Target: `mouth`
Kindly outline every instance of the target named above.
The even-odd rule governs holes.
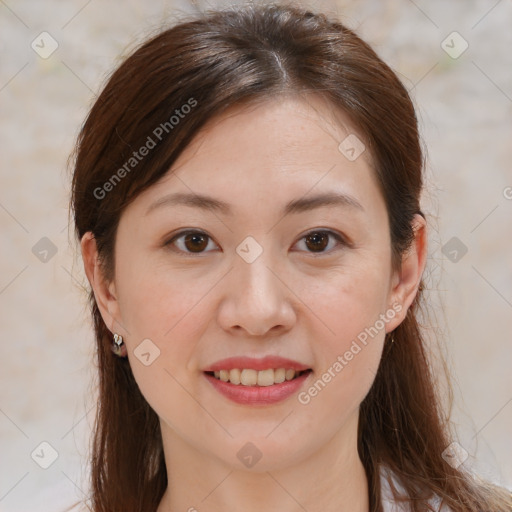
[[[209,371],[205,371],[204,373],[220,381],[232,384],[236,386],[249,387],[266,387],[297,379],[305,374],[311,373],[313,369],[309,369],[298,371],[291,368],[270,368],[262,370],[257,370],[245,368],[234,368],[229,370]]]
[[[267,355],[263,357],[236,356],[220,360],[202,369],[204,376],[214,390],[233,402],[248,406],[267,406],[280,403],[292,397],[311,380],[313,369],[298,361],[276,355]]]
[[[206,370],[203,374],[214,390],[233,402],[246,406],[268,406],[280,403],[296,395],[309,381],[313,370],[300,368],[295,369],[282,367],[258,370],[247,368],[240,368]]]

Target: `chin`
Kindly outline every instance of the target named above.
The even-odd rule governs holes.
[[[222,460],[228,466],[236,470],[242,470],[254,473],[261,473],[269,471],[276,471],[283,470],[298,464],[302,460],[308,457],[308,455],[303,448],[298,450],[297,442],[292,439],[288,436],[286,438],[271,433],[270,436],[274,438],[270,440],[269,433],[273,430],[270,429],[263,434],[259,433],[252,436],[249,431],[243,436],[230,439],[229,446],[217,453],[218,458]],[[313,454],[317,448],[311,439],[311,453]],[[305,443],[304,437],[300,437],[302,443]],[[227,457],[225,456],[233,453],[234,457]]]

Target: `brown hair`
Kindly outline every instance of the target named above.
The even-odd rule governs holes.
[[[413,239],[412,217],[420,212],[423,160],[414,108],[407,92],[394,73],[365,42],[334,18],[289,4],[243,5],[219,11],[207,11],[165,30],[145,42],[115,70],[93,106],[80,133],[74,153],[72,203],[77,239],[90,230],[95,238],[106,279],[114,276],[114,245],[117,226],[123,210],[136,196],[162,178],[205,123],[230,107],[272,100],[278,95],[314,93],[348,115],[364,137],[387,208],[395,268]],[[401,499],[409,502],[413,511],[431,510],[426,501],[436,494],[455,512],[499,511],[512,508],[512,501],[503,490],[476,480],[461,468],[456,469],[443,460],[442,453],[450,443],[448,423],[441,408],[417,318],[421,288],[405,319],[394,332],[395,344],[386,343],[377,376],[360,409],[358,449],[368,477],[371,512],[381,511],[379,468],[382,464],[394,471],[406,493]],[[155,511],[168,484],[158,417],[140,393],[127,359],[118,358],[111,353],[112,333],[106,328],[91,291],[89,297],[96,337],[99,375],[99,399],[92,445],[92,504],[95,512],[132,511]],[[148,143],[149,137],[156,144],[145,157],[126,165],[135,150]]]

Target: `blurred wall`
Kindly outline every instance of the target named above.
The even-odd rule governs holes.
[[[94,415],[92,331],[87,310],[83,268],[73,243],[72,225],[68,226],[69,177],[65,165],[79,128],[104,79],[123,55],[146,35],[181,12],[193,12],[195,7],[183,0],[150,2],[110,0],[52,1],[8,0],[0,2],[0,130],[1,156],[0,217],[2,253],[0,275],[0,510],[24,510],[33,493],[60,484],[65,494],[80,496],[85,487],[88,436]],[[428,149],[427,188],[423,203],[431,229],[427,282],[437,328],[429,334],[440,335],[455,384],[454,422],[459,426],[459,444],[470,455],[464,464],[488,478],[512,488],[512,267],[512,52],[512,3],[503,1],[335,0],[308,4],[338,13],[347,25],[357,30],[402,78],[417,105],[424,142]],[[204,9],[206,4],[197,0],[196,7]]]

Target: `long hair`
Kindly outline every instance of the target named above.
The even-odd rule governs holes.
[[[73,154],[72,204],[77,240],[90,230],[95,237],[104,276],[110,280],[114,274],[114,240],[120,217],[129,203],[164,176],[201,128],[229,107],[275,100],[280,95],[316,94],[347,115],[364,137],[388,212],[394,268],[399,268],[402,256],[414,238],[412,223],[414,215],[421,212],[419,203],[422,189],[423,157],[414,107],[404,86],[393,72],[364,41],[335,18],[291,4],[242,5],[198,14],[158,33],[142,44],[113,72],[90,111],[80,133]],[[422,286],[404,320],[395,331],[393,345],[386,341],[378,372],[371,388],[360,407],[358,450],[368,476],[371,512],[381,511],[379,468],[385,466],[393,470],[405,492],[392,488],[396,499],[408,502],[413,512],[431,510],[427,501],[436,495],[455,512],[496,512],[512,509],[512,499],[504,492],[447,463],[442,454],[450,443],[449,426],[441,405],[418,320]],[[115,357],[111,351],[112,336],[102,319],[91,289],[89,298],[97,346],[98,384],[98,406],[91,446],[91,501],[95,512],[155,512],[168,483],[158,416],[144,399],[132,374],[128,360]],[[127,166],[134,151],[148,143],[149,137],[155,145],[145,157]],[[176,109],[184,113],[178,120]]]

